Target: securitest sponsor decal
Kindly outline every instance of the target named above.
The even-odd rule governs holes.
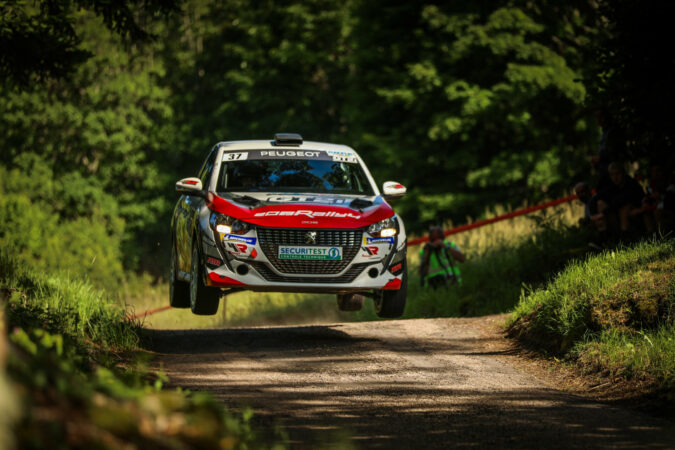
[[[342,247],[321,247],[283,246],[279,246],[278,255],[279,259],[289,259],[312,260],[342,260]]]
[[[257,239],[254,237],[249,237],[231,234],[227,234],[221,239],[224,241],[232,241],[245,243],[251,245],[255,245]]]
[[[361,218],[360,214],[344,213],[329,211],[316,211],[308,210],[286,211],[271,210],[273,211],[257,212],[254,217],[294,216],[298,216],[312,218],[316,218],[320,217],[325,218],[334,218],[357,219]]]
[[[394,244],[394,237],[366,237],[365,240],[366,240],[366,244],[370,244],[383,243]]]

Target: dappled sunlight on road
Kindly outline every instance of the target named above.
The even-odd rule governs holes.
[[[302,447],[316,445],[324,441],[326,429],[347,431],[356,445],[364,447],[428,448],[505,446],[562,448],[577,447],[667,447],[674,437],[666,425],[636,413],[610,407],[562,393],[508,364],[500,355],[510,351],[494,344],[499,335],[482,333],[486,321],[502,320],[498,316],[493,318],[420,320],[338,324],[322,326],[261,328],[218,330],[150,331],[154,350],[161,353],[159,361],[174,383],[195,390],[209,390],[229,405],[252,405],[258,414],[257,420],[282,423],[290,433],[290,441]]]

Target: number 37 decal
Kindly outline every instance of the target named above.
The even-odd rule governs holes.
[[[240,152],[236,153],[232,152],[227,152],[223,154],[223,156],[222,160],[225,161],[246,160],[248,156],[248,152]]]

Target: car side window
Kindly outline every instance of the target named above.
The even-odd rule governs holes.
[[[203,189],[207,189],[211,175],[215,162],[217,152],[217,148],[213,148],[204,163],[199,173],[198,177],[202,182]]]

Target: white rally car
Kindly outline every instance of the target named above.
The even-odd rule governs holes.
[[[336,293],[340,310],[359,310],[365,297],[373,297],[376,312],[381,317],[399,317],[404,311],[407,290],[406,237],[403,222],[387,202],[405,195],[406,188],[397,182],[384,182],[382,194],[359,155],[349,146],[305,141],[298,134],[277,134],[272,141],[262,140],[222,142],[212,148],[197,177],[182,179],[175,184],[180,195],[171,222],[170,303],[173,307],[190,307],[193,313],[203,315],[216,314],[221,295],[242,290]]]

